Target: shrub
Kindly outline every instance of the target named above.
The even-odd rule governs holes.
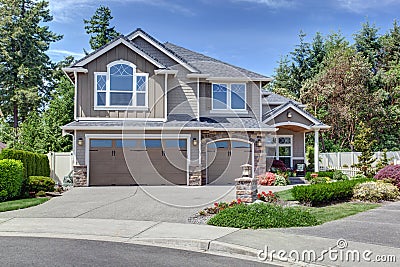
[[[328,177],[318,177],[320,176],[313,178],[311,180],[311,184],[329,183],[332,182],[330,178]]]
[[[199,211],[199,215],[205,215],[212,214],[216,214],[225,209],[235,207],[233,206],[240,205],[242,202],[241,198],[236,200],[234,200],[228,203],[229,202],[216,202],[215,201],[214,206],[205,208],[204,210]]]
[[[276,186],[285,186],[287,185],[287,181],[286,178],[280,175],[275,175],[275,181],[273,185]]]
[[[378,202],[384,200],[394,200],[400,196],[399,189],[395,186],[389,183],[386,183],[382,181],[373,182],[367,182],[359,184],[354,187],[354,193],[353,198],[364,201]]]
[[[257,196],[258,199],[265,202],[272,203],[277,202],[278,198],[272,191],[270,191],[267,193],[263,191],[262,193],[258,193]]]
[[[389,179],[393,181],[391,182],[399,188],[400,188],[400,165],[389,165],[387,166],[380,170],[379,169],[378,173],[373,177],[379,180]]]
[[[284,172],[288,171],[287,170],[287,168],[284,162],[280,160],[273,160],[273,162],[271,168]]]
[[[283,207],[279,205],[263,203],[255,203],[257,204],[245,205],[238,205],[232,208],[224,210],[219,213],[208,221],[208,224],[217,226],[243,228],[251,228],[255,229],[260,228],[280,228],[289,227],[312,226],[318,224],[317,218],[306,210],[298,207]]]
[[[332,177],[333,179],[338,181],[345,180],[349,180],[349,177],[345,174],[339,170],[335,170],[333,173]]]
[[[51,192],[53,192],[55,189],[55,181],[49,177],[37,176],[30,176],[28,179],[27,186],[28,192],[34,192],[36,193],[40,191]]]
[[[297,186],[292,188],[292,194],[295,199],[301,203],[308,204],[313,206],[335,202],[340,201],[345,201],[351,199],[353,195],[353,189],[357,184],[365,182],[371,179],[357,179],[355,180],[340,181],[332,183],[327,183],[315,184],[307,186]]]
[[[351,178],[354,179],[364,179],[368,178],[364,175],[362,174],[358,174],[353,177]]]
[[[319,177],[330,177],[328,178],[333,179],[334,172],[332,171],[321,171],[317,173]],[[307,172],[305,178],[306,180],[310,181],[312,178],[312,174],[313,176],[314,172]]]
[[[276,179],[276,175],[274,173],[270,172],[266,172],[264,175],[260,175],[256,178],[258,178],[258,182],[260,185],[264,185],[269,186],[273,185]]]
[[[3,149],[0,155],[0,159],[11,159],[20,160],[23,164],[25,171],[24,176],[27,180],[29,176],[46,176],[46,177],[50,176],[50,167],[48,158],[46,155],[42,154],[19,150],[9,149]]]
[[[24,166],[20,161],[11,159],[0,160],[0,201],[4,201],[4,200],[13,198],[19,196],[24,178]]]
[[[45,197],[46,195],[46,193],[42,190],[38,192],[34,195],[37,197]]]

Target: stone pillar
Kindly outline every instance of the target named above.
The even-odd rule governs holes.
[[[202,175],[201,166],[199,165],[193,165],[189,166],[189,186],[201,186],[202,184]]]
[[[76,187],[84,187],[88,186],[87,181],[87,166],[85,165],[74,165],[73,168],[73,186]]]
[[[252,203],[256,201],[257,199],[257,192],[258,194],[257,187],[257,178],[245,177],[241,177],[243,178],[239,178],[235,179],[236,185],[236,199],[240,199],[244,203]]]
[[[258,179],[254,178],[252,178],[253,176],[252,169],[252,165],[248,164],[245,164],[241,166],[242,170],[242,177],[240,178],[235,179],[236,185],[236,199],[241,199],[242,202],[247,203],[252,203],[257,200],[257,195],[258,191],[257,186]]]
[[[319,172],[319,129],[315,129],[314,132],[314,170],[315,172]]]

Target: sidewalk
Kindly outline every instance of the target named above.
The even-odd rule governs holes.
[[[318,257],[323,250],[337,251],[338,260],[330,260],[327,252],[323,261],[319,261],[314,265],[335,266],[396,266],[396,263],[387,263],[367,262],[362,258],[359,262],[347,261],[339,254],[352,254],[356,250],[360,252],[362,257],[365,251],[371,251],[372,254],[368,254],[368,258],[373,259],[379,255],[395,255],[400,262],[400,248],[393,246],[386,246],[341,240],[334,239],[286,232],[278,229],[254,230],[243,230],[232,228],[224,228],[205,225],[197,225],[165,222],[100,219],[72,218],[1,218],[0,223],[0,236],[15,236],[61,238],[84,239],[161,246],[228,255],[245,257],[256,260],[258,256],[266,257],[264,252],[267,248],[269,255],[265,262],[286,266],[301,265],[314,266],[303,262],[294,262],[286,257],[278,258],[276,255],[271,263],[271,256],[272,250],[278,251],[283,250],[287,252],[298,251],[301,255],[304,250],[314,250]]]

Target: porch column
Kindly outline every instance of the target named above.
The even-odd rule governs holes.
[[[319,172],[319,129],[315,129],[314,132],[314,170],[315,172]]]

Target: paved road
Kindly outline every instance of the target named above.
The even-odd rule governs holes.
[[[104,219],[173,222],[186,223],[188,217],[194,214],[204,207],[208,206],[217,201],[232,201],[235,197],[235,193],[232,186],[210,186],[192,187],[170,186],[156,186],[134,187],[95,187],[75,188],[65,193],[60,197],[54,198],[47,202],[41,205],[27,209],[0,213],[0,218],[22,217],[27,218],[79,218]],[[282,190],[290,187],[273,187],[272,190]],[[261,190],[267,190],[270,188],[264,188]]]
[[[202,253],[188,251],[157,247],[128,244],[109,242],[78,240],[16,237],[0,237],[0,245],[1,265],[4,266],[247,266],[275,266],[252,261],[231,258]]]

